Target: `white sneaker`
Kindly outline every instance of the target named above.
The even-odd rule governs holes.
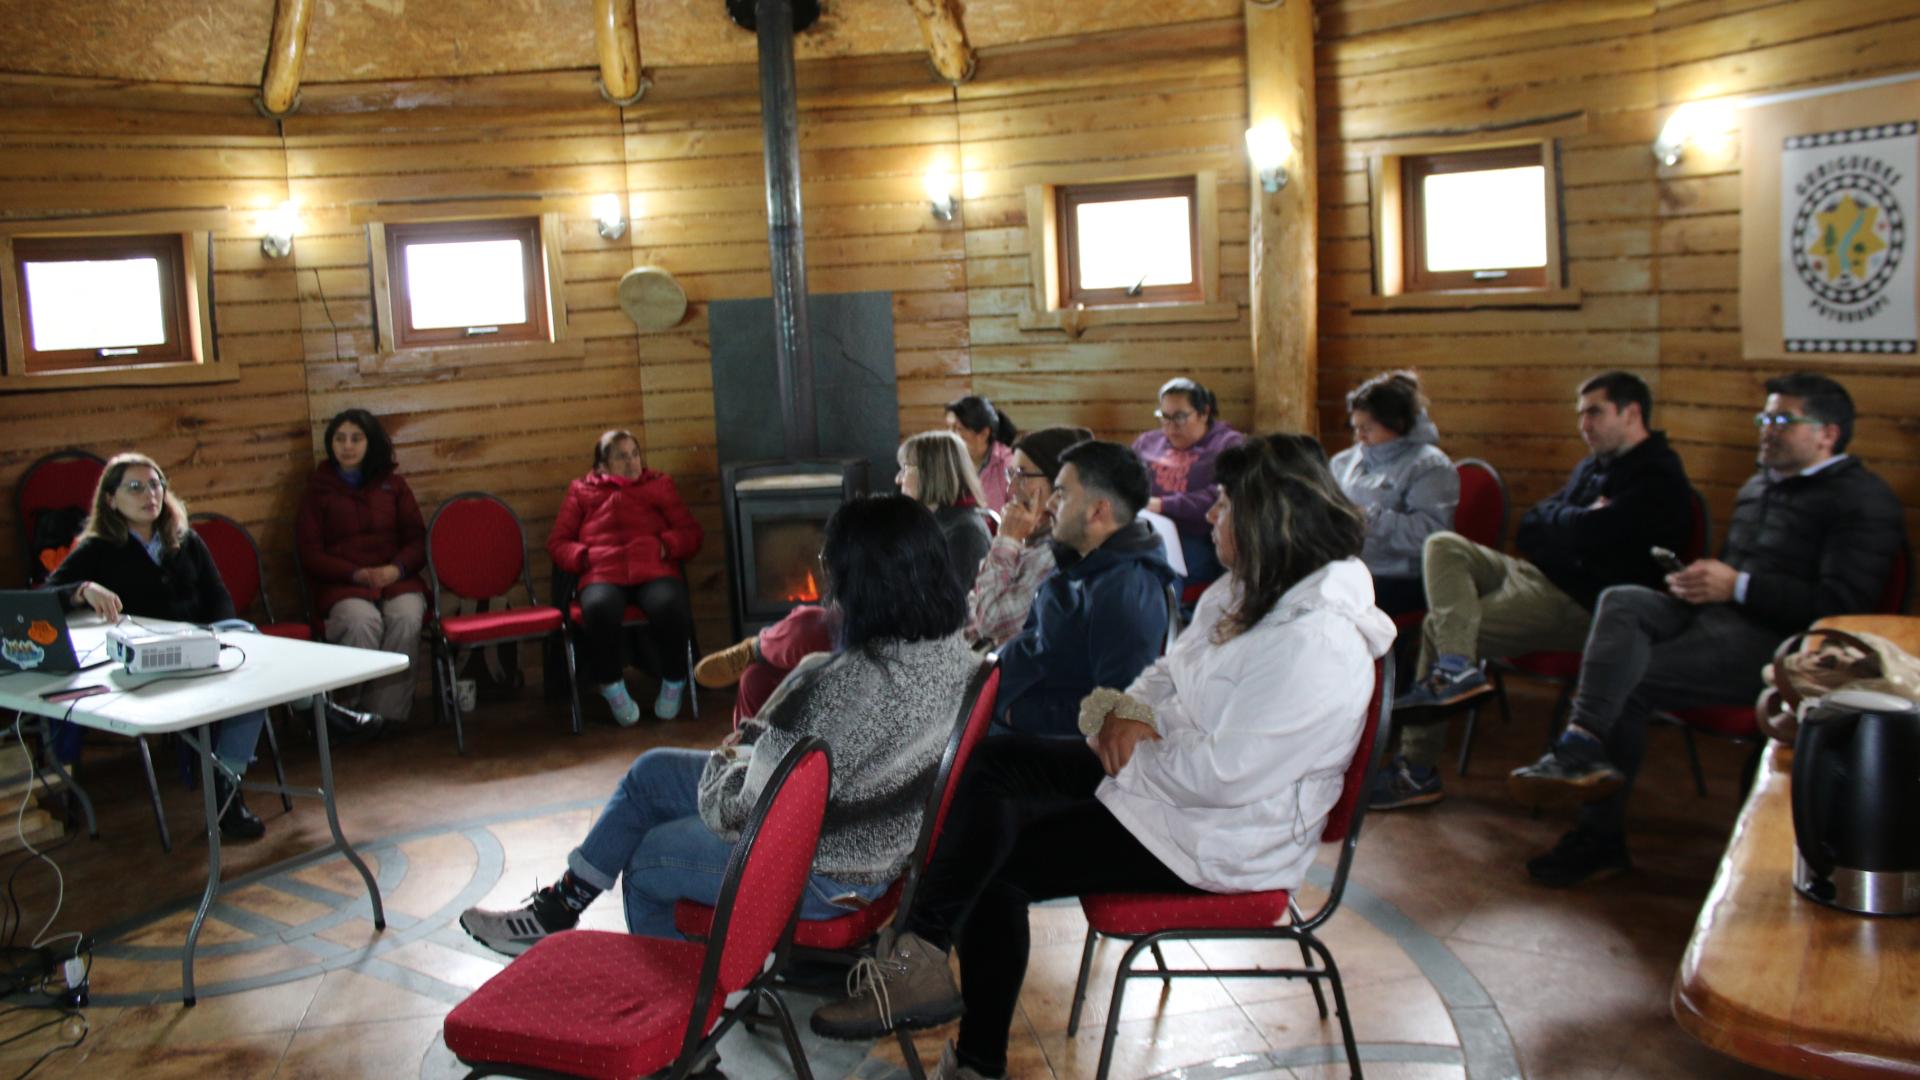
[[[936,1068],[929,1076],[928,1080],[996,1080],[958,1063],[953,1041],[948,1041],[945,1045],[939,1062]]]
[[[679,713],[687,686],[685,679],[678,681],[662,681],[653,707],[653,713],[658,719],[667,720],[674,718]]]
[[[616,681],[600,687],[600,693],[609,705],[614,720],[620,727],[630,727],[636,724],[640,718],[640,709],[629,693],[624,681]]]

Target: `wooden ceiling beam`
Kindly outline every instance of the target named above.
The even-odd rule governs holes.
[[[937,74],[949,83],[957,86],[970,80],[974,72],[976,56],[968,40],[960,12],[960,0],[907,0],[918,19],[931,64]]]
[[[270,44],[258,105],[262,114],[275,119],[291,114],[297,106],[308,31],[315,0],[277,0]]]
[[[634,104],[643,97],[651,83],[643,75],[637,29],[636,0],[595,0],[594,20],[596,47],[600,69],[600,93],[609,101],[622,106]]]

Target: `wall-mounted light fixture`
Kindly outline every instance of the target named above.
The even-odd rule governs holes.
[[[1652,153],[1661,165],[1671,167],[1678,165],[1690,150],[1705,150],[1710,148],[1708,144],[1725,141],[1734,126],[1733,103],[1729,101],[1704,101],[1682,104],[1669,118],[1652,144]]]
[[[599,234],[603,239],[614,240],[622,238],[626,233],[628,226],[620,196],[610,193],[597,195],[593,200],[591,211],[596,221]]]
[[[934,216],[941,221],[952,221],[957,211],[957,201],[953,188],[952,174],[942,166],[937,165],[929,169],[923,178],[924,188]]]
[[[298,223],[298,212],[294,202],[286,201],[269,213],[263,224],[263,233],[260,243],[262,252],[270,258],[284,258],[291,253],[294,236]]]
[[[1279,120],[1266,120],[1246,130],[1245,137],[1250,161],[1260,180],[1264,190],[1270,193],[1280,191],[1288,182],[1287,164],[1292,154],[1286,127]]]

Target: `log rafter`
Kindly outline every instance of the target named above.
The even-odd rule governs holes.
[[[632,105],[643,97],[650,85],[643,72],[637,30],[636,0],[596,0],[594,18],[596,46],[600,69],[599,82],[601,95],[618,106]]]
[[[917,16],[928,51],[930,64],[941,79],[958,86],[972,78],[977,57],[968,40],[960,12],[960,0],[906,0]]]
[[[315,0],[277,0],[267,60],[257,105],[264,115],[277,119],[291,114],[297,107],[308,32]]]

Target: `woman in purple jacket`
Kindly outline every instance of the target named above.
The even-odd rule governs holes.
[[[1211,540],[1207,514],[1216,499],[1214,483],[1215,460],[1221,451],[1241,443],[1243,436],[1219,418],[1216,395],[1191,378],[1177,377],[1166,382],[1159,390],[1158,428],[1139,435],[1131,446],[1148,468],[1152,497],[1145,508],[1172,519],[1179,533],[1189,584],[1209,583],[1223,573]]]

